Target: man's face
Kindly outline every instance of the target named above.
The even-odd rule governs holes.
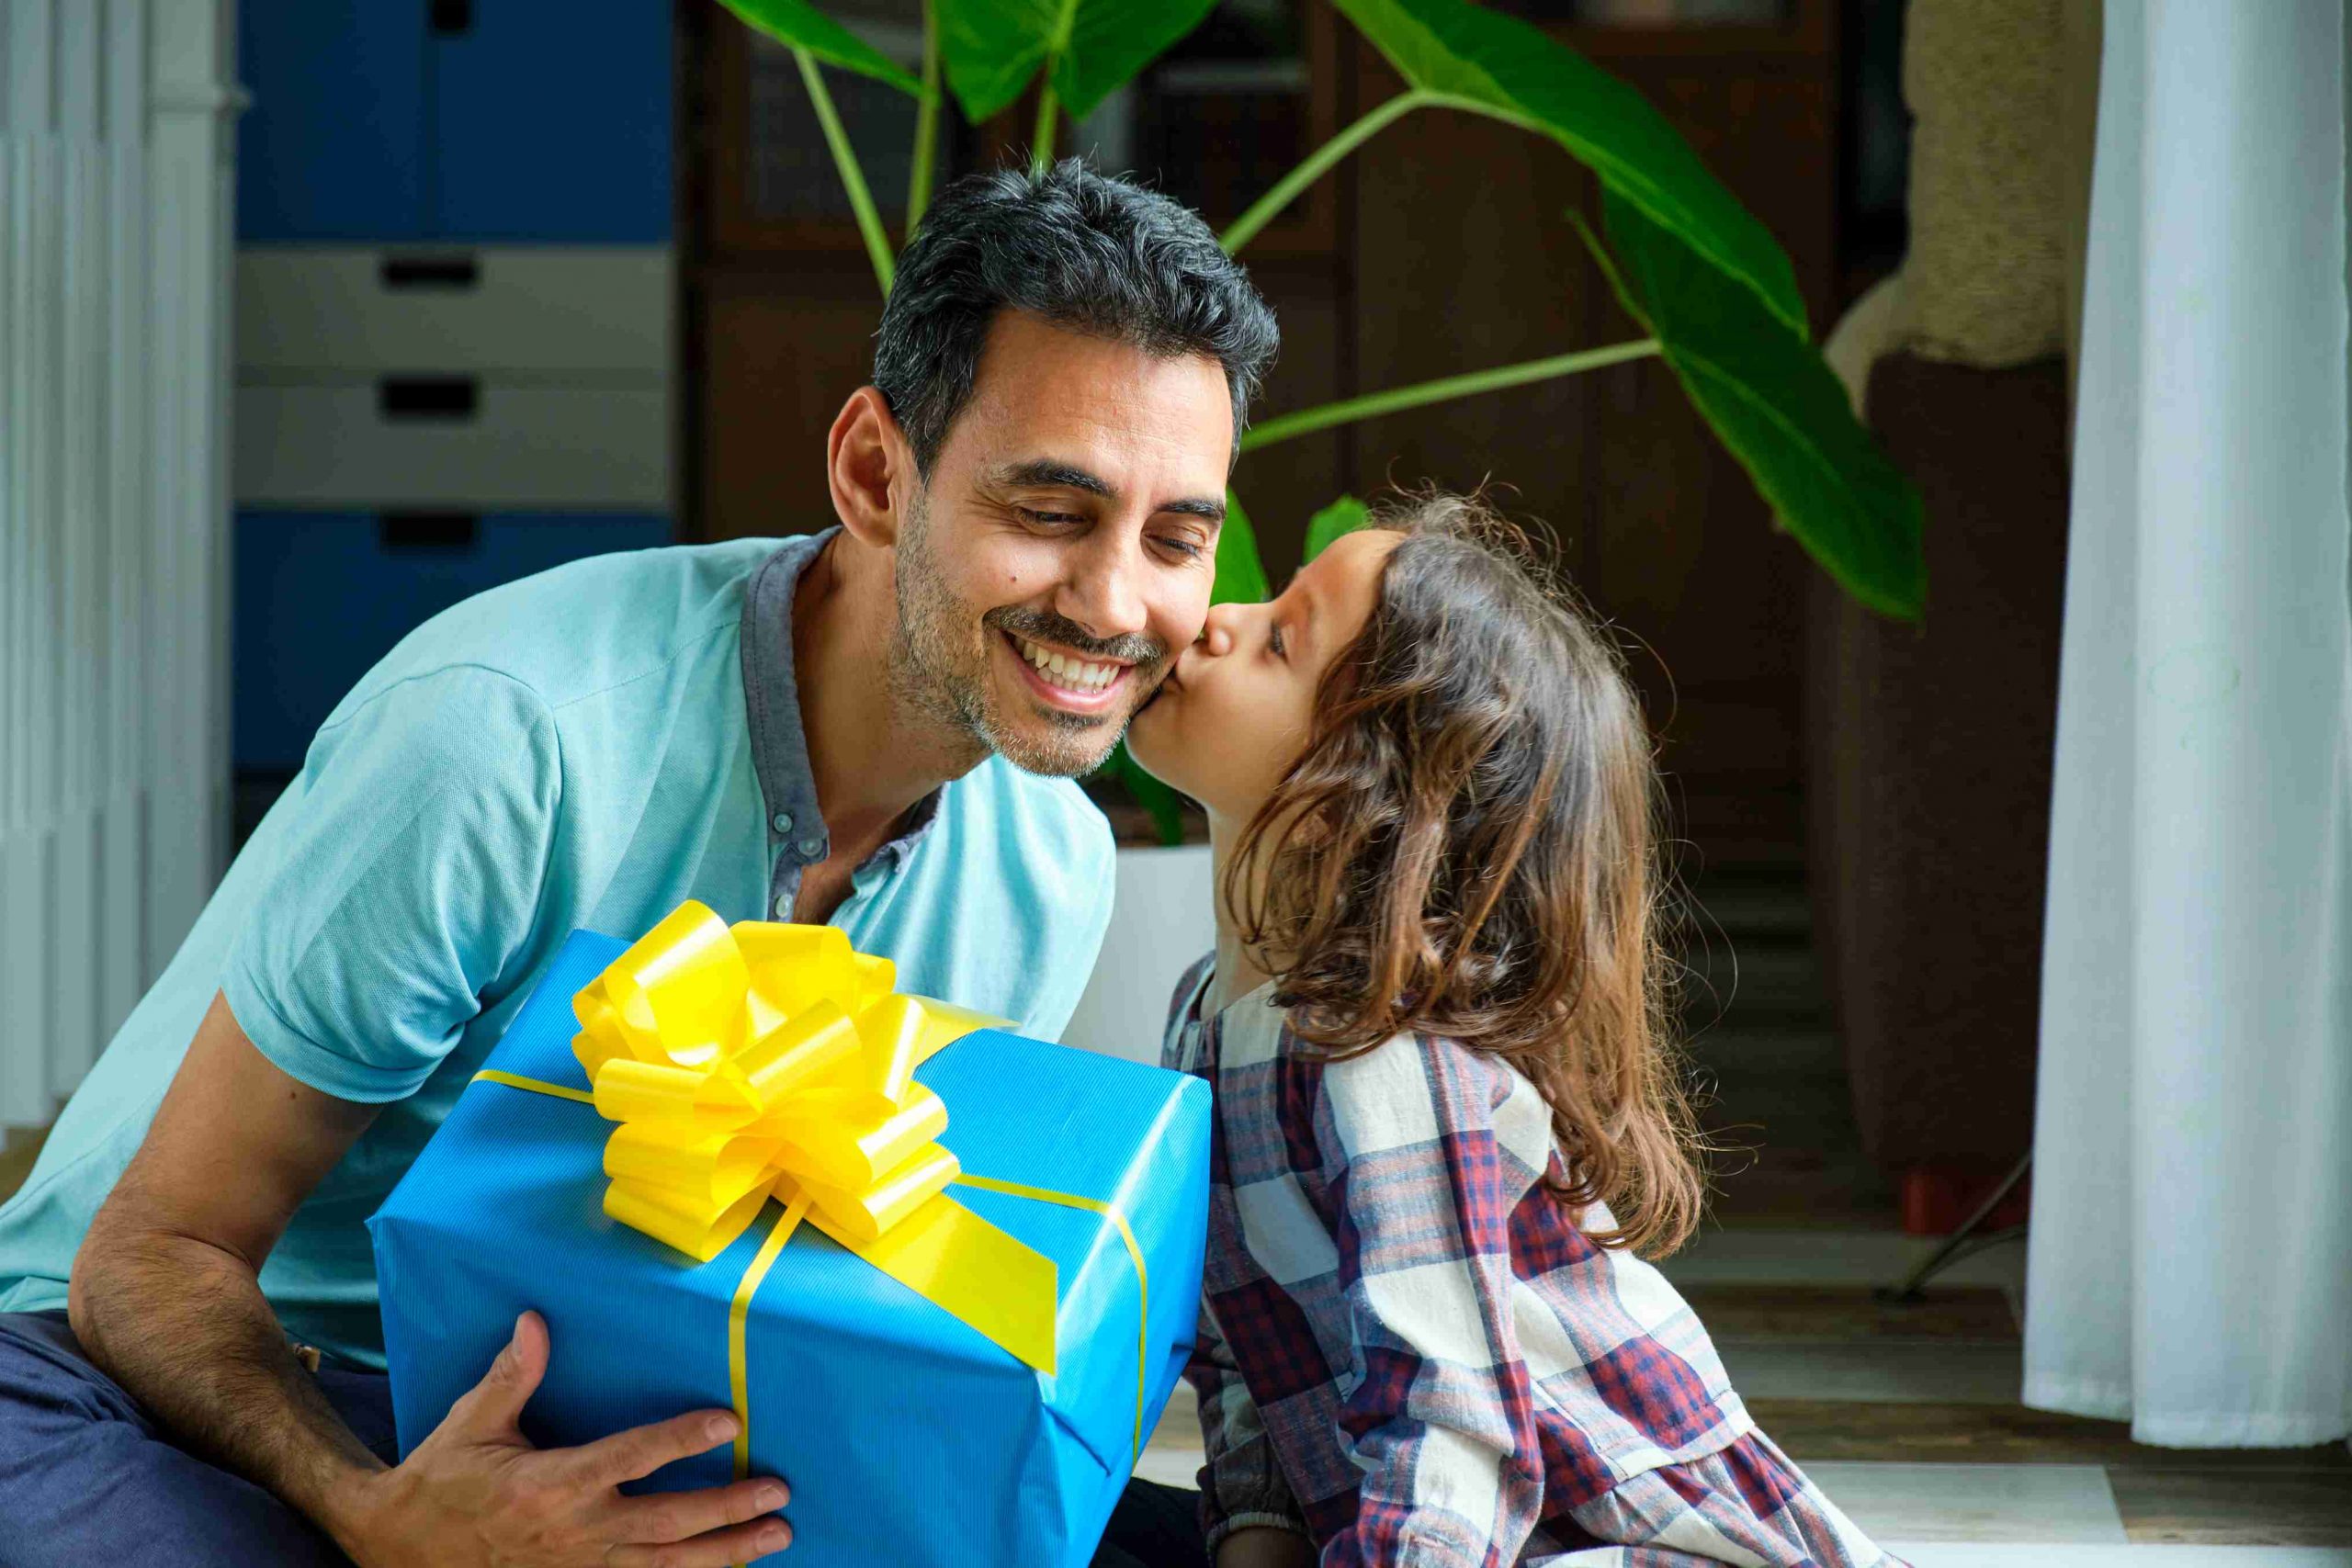
[[[902,520],[895,565],[899,624],[890,660],[894,691],[1034,773],[1077,775],[1100,763],[1178,653],[1198,637],[1207,612],[1233,427],[1224,369],[1211,357],[1160,357],[1008,310],[990,328],[971,398],[953,424],[925,485]]]

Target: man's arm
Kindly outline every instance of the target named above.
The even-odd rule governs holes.
[[[261,1055],[217,994],[140,1150],[91,1224],[70,1276],[70,1322],[85,1350],[194,1452],[256,1481],[315,1518],[336,1490],[382,1467],[344,1424],[300,1363],[256,1283],[260,1268],[299,1205],[371,1122],[377,1108],[337,1100],[297,1082]]]
[[[69,1317],[85,1350],[188,1450],[260,1483],[316,1521],[362,1564],[484,1562],[713,1565],[741,1562],[785,1545],[782,1522],[765,1517],[786,1500],[782,1483],[761,1477],[707,1492],[625,1498],[616,1488],[668,1462],[733,1439],[732,1412],[707,1409],[570,1450],[534,1450],[514,1424],[547,1364],[545,1325],[529,1314],[481,1383],[401,1466],[388,1470],[345,1425],[298,1361],[258,1285],[258,1272],[297,1208],[371,1122],[375,1108],[340,1100],[297,1081],[261,1055],[217,994],[138,1152],[92,1224],[71,1275]]]

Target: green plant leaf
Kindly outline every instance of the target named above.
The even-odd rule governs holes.
[[[947,80],[968,118],[977,124],[1012,106],[1042,68],[1050,69],[1053,88],[1073,120],[1083,118],[1111,93],[1197,26],[1212,8],[1216,0],[935,0]]]
[[[1710,173],[1689,144],[1636,90],[1528,23],[1462,0],[1334,0],[1413,87],[1435,94],[1450,107],[1492,115],[1552,138],[1597,173],[1606,191],[1640,208],[1653,221],[1679,234],[1702,258],[1750,287],[1773,314],[1802,336],[1807,318],[1790,260],[1766,228]]]
[[[1333,541],[1344,535],[1365,526],[1371,521],[1368,504],[1351,495],[1343,495],[1311,516],[1306,533],[1303,562],[1311,562]]]
[[[1211,604],[1262,602],[1270,597],[1269,582],[1261,563],[1252,526],[1237,495],[1228,490],[1227,500],[1227,510],[1219,535]]]
[[[1923,608],[1922,503],[1917,491],[1855,418],[1846,390],[1814,347],[1783,330],[1745,287],[1727,277],[1637,206],[1612,194],[1603,197],[1609,245],[1575,220],[1625,308],[1652,333],[1695,407],[1749,474],[1784,527],[1859,601],[1893,617],[1916,619]]]
[[[877,79],[919,98],[924,95],[921,81],[856,36],[853,31],[804,0],[720,0],[723,5],[751,27],[784,43],[805,49],[820,62]]]

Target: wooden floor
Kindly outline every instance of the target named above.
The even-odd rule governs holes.
[[[2342,1442],[2307,1450],[2165,1450],[2133,1443],[2127,1425],[2030,1410],[2017,1404],[1749,1397],[1747,1403],[1765,1430],[1801,1463],[1937,1466],[2088,1466],[2102,1472],[2123,1538],[2132,1542],[2352,1547],[2352,1454]],[[1889,1349],[1925,1343],[2016,1346],[2018,1336],[2006,1292],[1984,1289],[1937,1292],[1918,1309],[1886,1308],[1866,1291],[1716,1285],[1687,1292],[1731,1360],[1737,1350],[1776,1342],[1800,1357],[1859,1341]]]
[[[2128,1425],[2030,1411],[2016,1401],[2021,1371],[2022,1247],[1983,1258],[1973,1274],[2001,1283],[1936,1289],[1924,1303],[1891,1306],[1862,1284],[1813,1284],[1783,1278],[1726,1279],[1721,1269],[1682,1288],[1740,1380],[1747,1368],[1771,1383],[1747,1399],[1766,1430],[1803,1464],[2086,1467],[2082,1481],[2104,1480],[2123,1540],[2142,1543],[2352,1547],[2352,1454],[2342,1442],[2305,1450],[2169,1450],[2132,1443]],[[1766,876],[1724,881],[1699,891],[1704,916],[1692,921],[1684,1008],[1694,1027],[1691,1060],[1712,1087],[1705,1121],[1721,1140],[1747,1145],[1751,1153],[1724,1161],[1713,1217],[1724,1233],[1889,1232],[1897,1224],[1893,1192],[1862,1155],[1846,1091],[1843,1055],[1824,1004],[1800,883]],[[1786,1395],[1833,1376],[1845,1389],[1837,1400]],[[1884,1367],[1883,1388],[1850,1371]],[[1943,1381],[1954,1397],[1925,1398]]]

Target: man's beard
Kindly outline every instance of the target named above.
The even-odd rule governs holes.
[[[1132,713],[1117,716],[1081,716],[1036,704],[1032,710],[1052,728],[1046,735],[1035,735],[1005,712],[991,673],[991,643],[1003,632],[1049,642],[1100,658],[1133,661],[1134,690],[1151,690],[1166,660],[1166,648],[1156,639],[1140,634],[1097,639],[1063,615],[1015,606],[1002,606],[978,616],[954,594],[931,548],[926,495],[918,494],[902,528],[894,567],[898,620],[888,663],[890,690],[897,702],[948,728],[962,732],[1026,772],[1051,776],[1077,776],[1091,772],[1109,756]],[[985,627],[976,642],[968,629]]]

